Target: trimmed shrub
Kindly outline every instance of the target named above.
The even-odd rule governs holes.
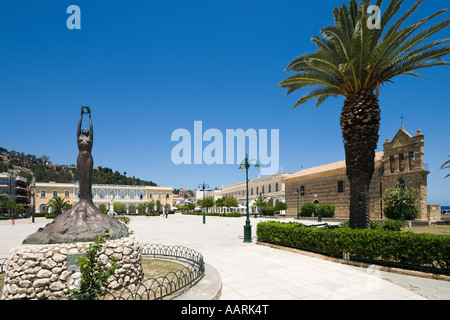
[[[335,206],[330,204],[319,204],[317,208],[317,213],[322,217],[333,217],[335,212]]]
[[[402,219],[401,214],[401,206],[397,206],[395,207],[387,207],[383,209],[385,216],[389,219],[400,220]],[[408,206],[405,205],[403,210],[404,216],[403,218],[406,220],[414,220],[418,218],[419,216],[419,211],[416,207]]]
[[[298,223],[285,223],[274,221],[258,222],[257,229],[257,234],[259,241],[271,243],[316,252],[333,256],[339,256],[346,251],[357,258],[399,263],[414,266],[431,267],[450,270],[450,236],[423,233],[419,234],[408,232],[395,232],[386,230],[372,229],[328,228],[308,227]]]
[[[265,207],[262,207],[261,209],[261,213],[262,215],[273,216],[275,212],[274,208],[269,206]]]
[[[390,219],[386,221],[385,221],[382,226],[384,230],[396,231],[400,231],[401,229],[401,228],[405,227],[405,222],[401,220],[398,220]]]
[[[317,208],[316,207],[313,203],[309,202],[306,202],[301,206],[300,211],[300,215],[304,217],[310,217],[315,213]]]

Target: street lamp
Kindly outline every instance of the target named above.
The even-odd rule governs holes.
[[[403,222],[404,218],[404,203],[403,199],[404,195],[404,181],[403,177],[399,177],[396,181],[396,185],[401,187],[401,219]]]
[[[32,223],[35,223],[35,194],[36,188],[34,183],[31,187],[30,185],[31,191],[31,193],[33,197],[33,201],[32,218]]]
[[[168,214],[167,199],[169,198],[169,194],[166,194],[166,202],[165,206],[166,218],[167,220]]]
[[[299,202],[300,190],[298,187],[295,192],[297,195],[297,220],[299,220]]]
[[[198,186],[198,188],[203,190],[203,202],[202,200],[203,206],[202,204],[203,208],[203,224],[205,224],[205,197],[204,192],[206,188],[210,188],[209,185],[208,185],[203,182],[203,183]]]
[[[252,161],[256,162],[255,167],[258,170],[260,166],[256,160],[250,160],[249,162],[248,157],[246,153],[245,159],[241,162],[241,163],[238,169],[242,171],[245,167],[246,171],[246,221],[244,227],[244,242],[248,243],[252,242],[251,237],[251,228],[249,216],[249,207],[248,186],[248,170]]]

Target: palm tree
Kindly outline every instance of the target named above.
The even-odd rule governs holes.
[[[412,15],[424,0],[420,0],[396,20],[391,22],[404,0],[392,0],[380,17],[379,26],[371,28],[368,12],[370,0],[363,0],[358,7],[357,0],[350,0],[349,7],[344,6],[333,9],[335,25],[321,29],[322,37],[316,36],[311,38],[318,48],[316,52],[303,55],[293,60],[285,70],[297,73],[281,82],[280,86],[287,89],[287,94],[308,86],[315,88],[299,99],[293,108],[317,97],[317,107],[330,97],[343,96],[345,100],[341,113],[340,123],[342,132],[346,159],[346,172],[350,185],[350,228],[368,228],[370,219],[369,208],[369,186],[374,170],[374,156],[379,136],[380,112],[378,101],[380,86],[398,75],[407,75],[420,76],[415,71],[419,69],[450,64],[440,59],[450,52],[449,39],[429,41],[429,38],[449,25],[449,19],[438,22],[427,28],[419,30],[427,22],[449,9],[444,9],[410,25],[403,26],[406,19]],[[383,0],[377,0],[376,6],[381,7]]]
[[[267,208],[265,207],[269,206],[267,202],[268,200],[268,198],[264,196],[260,195],[259,197],[254,199],[253,206],[260,208],[259,209],[259,213],[261,213],[263,208]]]
[[[47,204],[48,207],[52,207],[57,214],[58,215],[67,210],[71,208],[71,204],[67,201],[66,201],[62,198],[58,196],[59,197],[53,197]]]

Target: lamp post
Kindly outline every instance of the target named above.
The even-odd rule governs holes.
[[[404,181],[403,177],[399,177],[396,181],[396,185],[399,185],[401,188],[401,219],[403,222],[404,218],[404,203],[403,199],[404,195]]]
[[[245,167],[246,171],[246,221],[244,227],[244,242],[246,243],[250,243],[252,242],[251,235],[251,228],[249,216],[249,207],[248,186],[248,170],[252,161],[256,162],[255,167],[258,170],[260,166],[256,160],[250,160],[249,162],[248,157],[246,153],[245,159],[241,162],[241,163],[238,169],[242,171]]]
[[[166,202],[165,206],[166,218],[167,220],[168,214],[167,199],[169,198],[169,194],[166,194]]]
[[[203,210],[202,210],[203,212],[203,224],[205,224],[205,197],[204,192],[206,188],[210,188],[209,185],[208,185],[203,182],[203,183],[198,186],[198,188],[202,189],[203,191],[203,202],[202,200],[203,206],[202,204]]]
[[[299,200],[300,190],[298,187],[295,192],[297,195],[297,220],[299,220]]]

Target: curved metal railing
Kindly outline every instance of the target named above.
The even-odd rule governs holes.
[[[6,265],[8,258],[0,258],[0,274],[5,273],[6,271]]]
[[[173,246],[157,244],[145,244],[140,246],[140,249],[142,257],[153,258],[161,257],[165,258],[170,257],[187,263],[187,266],[174,272],[170,272],[163,276],[155,278],[146,279],[137,285],[131,285],[125,288],[115,291],[107,290],[100,299],[105,300],[161,300],[170,296],[174,295],[195,284],[204,276],[205,268],[203,257],[200,253],[188,248],[180,246]]]
[[[156,258],[160,257],[165,258],[175,259],[181,262],[186,266],[179,270],[170,272],[163,276],[155,278],[144,279],[141,283],[125,287],[118,290],[106,290],[102,296],[97,299],[102,300],[161,300],[182,292],[197,283],[204,276],[205,266],[203,256],[198,252],[186,247],[157,244],[143,244],[139,249],[143,258]],[[0,258],[0,274],[5,272],[7,258]],[[60,299],[68,299],[67,298],[58,298]]]

